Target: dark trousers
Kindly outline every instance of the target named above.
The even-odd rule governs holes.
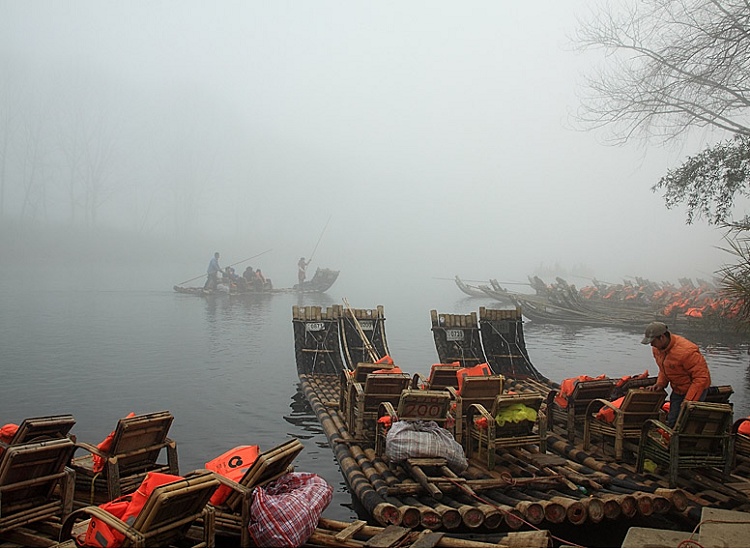
[[[217,286],[218,280],[217,273],[215,272],[213,273],[209,273],[208,276],[206,283],[204,285],[204,290],[210,289],[215,290]]]

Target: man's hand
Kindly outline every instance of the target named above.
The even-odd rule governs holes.
[[[646,390],[653,391],[659,391],[664,389],[663,387],[655,383],[653,385],[645,387]]]

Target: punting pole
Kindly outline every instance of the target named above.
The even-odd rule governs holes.
[[[317,241],[312,253],[310,255],[307,262],[311,261],[315,253],[324,233],[332,216],[333,215],[329,215],[329,217]]]
[[[347,309],[351,314],[352,319],[356,329],[359,335],[363,342],[365,348],[373,363],[377,362],[380,358],[377,354],[374,347],[365,334],[354,312],[346,298],[342,298],[343,303]]]

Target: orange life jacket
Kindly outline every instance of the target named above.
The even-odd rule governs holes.
[[[492,371],[487,363],[483,363],[460,369],[457,371],[458,389],[458,394],[461,394],[464,378],[472,376],[488,376],[493,374]]]
[[[748,436],[750,436],[750,416],[743,420],[744,421],[739,424],[738,428],[737,433]]]
[[[8,423],[0,427],[0,441],[4,443],[9,444],[13,439],[19,427],[17,424]]]
[[[596,416],[597,419],[604,421],[608,423],[612,423],[615,418],[615,411],[609,407],[603,406],[598,412]],[[622,404],[626,396],[622,396],[611,403],[616,407],[619,408]]]
[[[379,364],[385,364],[394,365],[394,360],[388,355],[386,355],[381,358],[374,363]]]
[[[99,506],[131,526],[135,519],[143,508],[153,490],[160,486],[184,479],[180,476],[156,472],[149,472],[137,490],[130,494]],[[125,535],[111,528],[106,524],[96,518],[92,517],[85,535],[84,545],[94,547],[120,547],[125,539]]]
[[[230,479],[239,482],[247,471],[256,461],[260,453],[260,449],[258,445],[246,445],[236,447],[211,460],[205,464],[206,469],[213,471]],[[223,484],[216,489],[209,502],[215,506],[223,504],[231,493],[231,488]]]

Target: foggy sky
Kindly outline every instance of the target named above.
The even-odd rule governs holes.
[[[599,59],[573,51],[570,40],[577,18],[598,0],[568,0],[541,2],[405,2],[317,1],[313,2],[73,1],[65,2],[0,0],[0,67],[7,97],[19,97],[19,113],[40,112],[50,144],[85,119],[104,116],[108,142],[116,149],[107,168],[109,194],[99,210],[98,222],[184,239],[202,267],[216,248],[229,263],[271,248],[264,260],[266,274],[295,264],[297,257],[315,252],[315,264],[365,278],[373,267],[421,276],[520,279],[540,265],[589,266],[597,278],[615,282],[634,274],[658,281],[686,276],[707,278],[732,257],[716,248],[723,245],[722,232],[701,221],[686,227],[684,209],[666,210],[662,197],[649,190],[664,173],[701,147],[700,139],[680,147],[604,146],[602,133],[573,131],[570,116],[577,106],[581,72]],[[64,186],[59,150],[50,145],[46,176],[52,189]],[[64,193],[50,191],[49,219],[65,220]],[[6,216],[17,216],[19,194],[7,197]],[[19,178],[24,169],[17,153],[9,174]]]

